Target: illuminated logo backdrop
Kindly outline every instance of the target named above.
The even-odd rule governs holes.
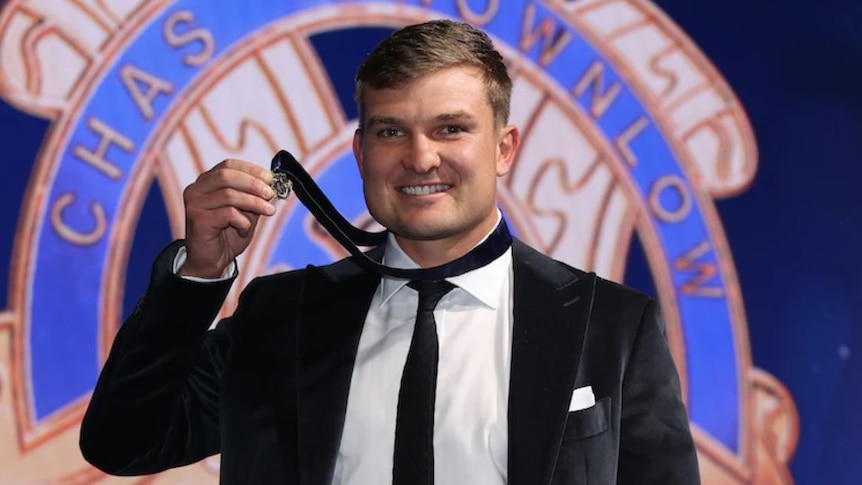
[[[401,26],[440,16],[468,21],[489,32],[507,59],[514,82],[512,121],[522,128],[522,150],[512,173],[500,183],[500,204],[518,236],[547,254],[614,280],[623,281],[629,246],[636,237],[643,246],[668,325],[668,337],[681,377],[706,484],[793,484],[786,465],[795,448],[799,424],[792,399],[779,382],[751,365],[745,315],[734,266],[712,199],[744,191],[757,170],[754,139],[744,111],[718,72],[668,17],[646,0],[542,1],[516,0],[319,1],[253,2],[226,0],[29,2],[11,0],[0,13],[0,92],[8,103],[53,121],[34,169],[17,230],[9,306],[0,316],[0,483],[117,483],[131,480],[106,477],[85,464],[77,448],[78,425],[101,364],[122,317],[125,271],[139,213],[154,179],[162,191],[174,236],[183,235],[182,188],[224,157],[267,162],[280,147],[294,152],[346,216],[361,225],[373,224],[365,210],[350,143],[356,123],[351,97],[352,79],[337,69],[346,62],[320,46],[322,41],[364,42]],[[222,313],[233,310],[239,290],[255,275],[329,261],[344,255],[294,199],[260,226],[255,242],[242,257],[243,272]],[[134,482],[144,483],[217,483],[216,459]]]

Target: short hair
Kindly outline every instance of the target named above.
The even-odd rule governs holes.
[[[366,88],[383,89],[402,86],[424,75],[454,66],[470,66],[478,68],[483,74],[485,89],[497,126],[503,126],[508,122],[512,83],[502,56],[494,47],[493,43],[487,34],[469,24],[447,20],[433,20],[424,23],[408,26],[398,30],[382,41],[368,56],[358,69],[355,81],[354,98],[358,106],[361,128],[364,115],[364,92]]]

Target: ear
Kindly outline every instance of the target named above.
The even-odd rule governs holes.
[[[508,125],[500,129],[497,148],[496,173],[499,178],[506,175],[510,170],[514,162],[520,143],[520,136],[518,128],[514,125]]]
[[[364,168],[362,151],[363,135],[363,131],[359,128],[357,128],[354,133],[352,146],[355,159],[357,163],[358,168],[361,178],[365,179],[364,178]]]

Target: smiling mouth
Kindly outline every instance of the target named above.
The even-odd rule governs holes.
[[[410,186],[401,187],[400,191],[409,195],[428,195],[441,192],[448,190],[453,186],[445,184],[436,184],[434,185]]]

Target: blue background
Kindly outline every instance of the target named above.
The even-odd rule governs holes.
[[[800,440],[790,468],[798,484],[862,484],[862,462],[858,459],[862,436],[862,423],[858,411],[862,398],[862,280],[858,252],[862,244],[862,205],[858,196],[862,173],[862,70],[858,59],[862,58],[862,4],[850,0],[773,2],[732,0],[720,2],[659,1],[655,2],[685,30],[731,85],[750,117],[758,144],[760,161],[755,182],[745,193],[717,203],[736,264],[745,301],[754,364],[774,375],[790,389],[798,408],[801,422]]]
[[[771,373],[790,389],[801,416],[800,441],[790,467],[797,484],[856,484],[862,482],[862,460],[857,459],[862,442],[862,417],[856,412],[862,402],[862,282],[858,252],[862,244],[862,204],[858,196],[862,182],[862,20],[862,4],[847,0],[802,1],[734,0],[695,2],[688,0],[656,0],[657,4],[683,29],[716,66],[745,106],[758,141],[759,165],[755,182],[745,193],[716,202],[735,261],[745,301],[754,365]],[[32,117],[0,102],[0,140],[3,148],[4,176],[0,178],[0,228],[0,274],[8,275],[14,233],[27,180],[48,126],[47,121]],[[160,191],[154,186],[142,212],[138,234],[149,234],[136,240],[132,251],[126,305],[132,305],[145,286],[150,259],[170,237]],[[627,281],[648,291],[653,291],[638,245],[633,246]],[[363,47],[328,44],[321,40],[320,50]],[[0,295],[8,295],[8,277],[0,278]],[[344,65],[342,79],[350,80],[355,66]]]

